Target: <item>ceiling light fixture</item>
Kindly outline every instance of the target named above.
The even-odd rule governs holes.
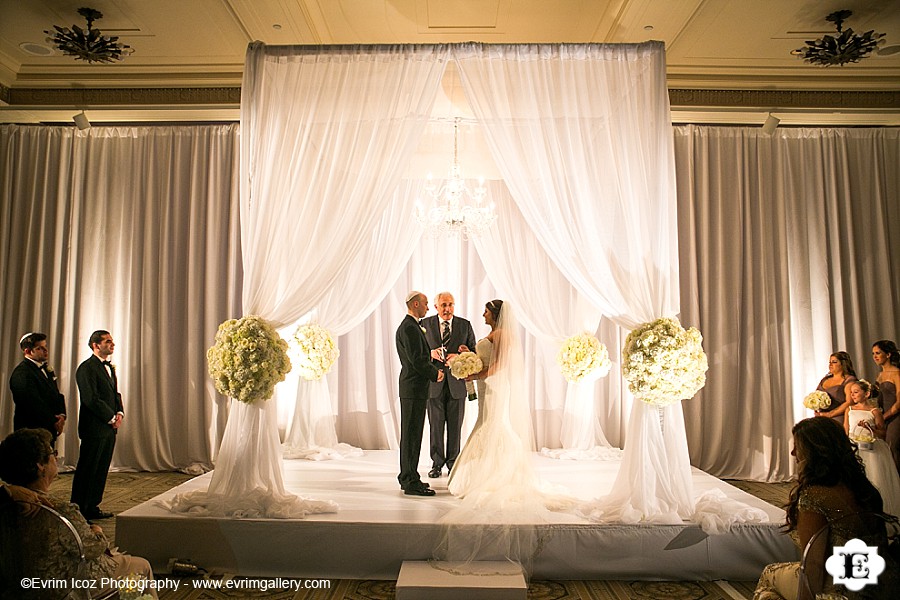
[[[71,29],[54,25],[55,32],[43,30],[49,37],[45,40],[67,55],[72,56],[77,60],[83,60],[89,63],[109,63],[122,60],[134,51],[131,47],[118,41],[118,36],[107,36],[102,34],[100,30],[92,27],[93,22],[103,17],[101,12],[92,8],[81,7],[77,12],[87,20],[87,29],[83,30],[77,25],[73,25]]]
[[[852,28],[842,29],[843,22],[853,14],[851,10],[840,10],[827,15],[826,20],[835,24],[838,36],[824,35],[821,39],[805,41],[807,45],[790,52],[811,64],[822,66],[842,66],[847,63],[855,63],[866,57],[880,44],[884,43],[884,33],[875,33],[873,29],[860,35],[853,32]]]
[[[780,119],[769,113],[762,127],[763,134],[772,135],[780,123]]]
[[[85,130],[90,129],[92,125],[85,114],[83,110],[80,113],[73,116],[73,120],[76,126],[80,130]]]

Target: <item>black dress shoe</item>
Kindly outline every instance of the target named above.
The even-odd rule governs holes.
[[[115,516],[114,513],[101,510],[91,513],[85,518],[89,521],[105,519],[111,518]]]
[[[441,469],[439,468],[433,468],[433,469],[429,471],[428,476],[430,478],[440,478],[441,476]]]
[[[404,490],[404,494],[408,495],[427,496],[435,496],[436,492],[433,490],[423,485],[419,486],[411,486]]]

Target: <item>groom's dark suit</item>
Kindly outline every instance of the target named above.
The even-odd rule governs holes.
[[[72,484],[71,501],[77,504],[85,518],[90,519],[98,513],[115,445],[117,430],[110,423],[119,411],[124,413],[121,395],[118,391],[116,374],[113,368],[111,376],[97,355],[92,355],[79,366],[75,374],[80,396],[80,404],[78,430],[81,441],[80,454]]]
[[[428,414],[430,425],[430,455],[432,459],[432,470],[439,470],[445,465],[451,469],[460,451],[460,437],[467,393],[465,382],[452,376],[449,367],[443,366],[445,376],[443,382],[432,382],[429,387]],[[476,341],[470,321],[454,315],[450,321],[450,337],[445,349],[447,354],[457,354],[460,345],[465,345],[474,353]],[[422,319],[422,324],[426,331],[426,338],[431,349],[441,348],[442,335],[441,330],[443,321],[438,314]],[[446,450],[444,441],[446,425]]]
[[[65,397],[59,392],[55,375],[46,375],[40,367],[26,357],[13,371],[10,377],[9,385],[15,406],[14,421],[14,429],[29,428],[42,428],[50,431],[54,444],[57,437],[56,423],[58,414],[66,415]]]
[[[399,379],[399,392],[401,407],[400,472],[398,479],[402,490],[423,485],[418,470],[418,462],[423,433],[429,382],[437,380],[440,371],[431,361],[429,346],[422,328],[414,317],[407,314],[396,331],[395,340],[401,364]]]

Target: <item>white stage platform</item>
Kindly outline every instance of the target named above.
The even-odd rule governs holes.
[[[439,518],[458,501],[446,490],[447,478],[428,480],[437,493],[435,497],[405,496],[397,485],[398,451],[367,451],[363,457],[332,461],[285,460],[286,490],[306,497],[337,502],[341,509],[335,514],[314,515],[301,520],[199,518],[170,513],[157,502],[183,492],[207,489],[211,473],[197,477],[152,500],[117,515],[117,545],[123,550],[149,559],[156,571],[165,572],[170,558],[188,559],[209,571],[236,573],[244,576],[353,579],[397,579],[403,560],[428,560],[440,534]],[[779,531],[785,512],[694,468],[693,481],[696,495],[714,488],[769,515],[770,523],[736,525],[729,534],[710,536],[686,548],[665,550],[665,546],[680,532],[699,533],[698,525],[596,524],[571,514],[553,514],[553,522],[539,526],[545,543],[534,563],[534,579],[755,580],[766,563],[798,559],[791,541]],[[585,500],[608,494],[616,475],[619,461],[558,461],[534,453],[533,460],[540,476]],[[420,472],[426,474],[429,466],[422,462]]]

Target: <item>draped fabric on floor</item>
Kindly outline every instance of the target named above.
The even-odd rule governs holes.
[[[0,345],[0,433],[12,430],[13,405],[5,383],[21,355],[16,343],[23,333],[39,329],[49,334],[51,358],[67,401],[69,420],[60,448],[70,466],[78,457],[76,366],[88,355],[87,336],[96,328],[110,329],[117,343],[115,356],[127,414],[113,459],[116,468],[159,470],[211,465],[224,432],[228,402],[216,394],[206,371],[205,353],[220,321],[241,315],[242,276],[237,193],[238,125],[95,127],[82,133],[71,127],[0,125]],[[700,328],[710,361],[707,386],[694,400],[683,402],[691,463],[719,477],[782,480],[790,476],[790,427],[807,413],[799,403],[823,374],[830,351],[848,349],[862,375],[871,378],[877,373],[869,358],[872,340],[899,337],[900,234],[900,128],[780,128],[770,137],[755,127],[674,127],[682,322]],[[494,276],[500,256],[478,257],[472,244],[421,239],[384,299],[367,319],[337,340],[343,353],[329,379],[338,440],[368,449],[396,447],[398,414],[393,334],[402,312],[403,293],[415,285],[432,292],[448,287],[457,292],[457,313],[472,319],[479,337],[488,331],[478,318],[485,302],[508,285]],[[526,374],[538,446],[559,447],[567,385],[554,366],[552,343],[533,337],[525,342],[530,356]],[[595,385],[593,408],[603,432],[614,446],[622,444],[632,402],[619,377],[621,330],[604,318],[599,330],[613,360],[613,372]],[[541,320],[566,318],[554,299]],[[348,298],[348,310],[360,308],[361,298]]]

